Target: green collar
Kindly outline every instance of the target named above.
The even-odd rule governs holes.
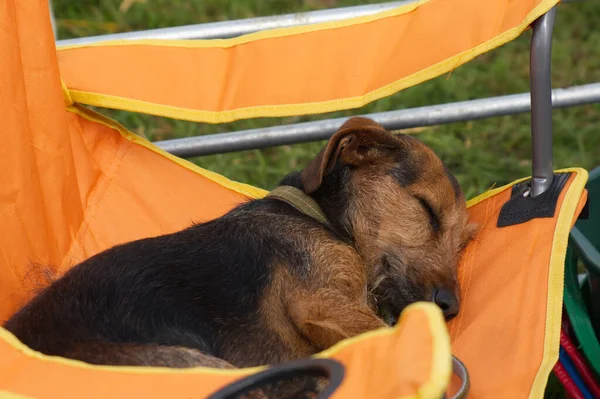
[[[301,190],[292,186],[278,186],[269,193],[267,197],[275,198],[287,203],[299,211],[324,224],[331,228],[332,227],[324,212],[315,200],[306,194]]]

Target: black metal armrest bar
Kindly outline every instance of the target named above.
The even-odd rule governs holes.
[[[246,150],[301,143],[328,139],[347,118],[336,118],[327,120],[286,125],[177,139],[159,141],[155,142],[158,146],[175,155],[186,158],[205,155]],[[403,129],[482,119],[493,117],[530,112],[531,108],[530,92],[517,94],[421,107],[366,115],[391,130]],[[592,83],[584,85],[552,90],[552,108],[563,108],[600,102],[600,83]]]

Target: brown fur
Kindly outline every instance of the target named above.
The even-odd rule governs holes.
[[[411,136],[393,135],[374,122],[364,118],[352,118],[330,139],[326,147],[299,173],[292,173],[281,183],[302,189],[320,205],[332,226],[327,226],[297,211],[282,201],[268,197],[241,205],[221,218],[169,235],[136,241],[110,249],[77,266],[43,292],[6,323],[6,327],[27,344],[40,351],[99,364],[118,364],[187,367],[197,365],[226,368],[280,363],[309,356],[344,339],[394,323],[403,308],[414,301],[434,301],[440,305],[449,319],[459,310],[456,269],[462,250],[478,230],[469,221],[464,199],[457,182],[430,148]],[[112,292],[118,302],[104,301],[105,292]],[[84,318],[72,315],[73,308],[81,315],[97,315]],[[160,294],[146,295],[151,288]]]
[[[447,290],[458,298],[459,292],[456,277],[456,267],[462,251],[478,230],[477,226],[469,223],[462,192],[456,189],[457,183],[448,178],[449,173],[439,158],[423,143],[409,136],[394,136],[372,121],[362,118],[352,118],[332,138],[316,160],[304,169],[302,176],[308,192],[315,191],[323,178],[340,159],[345,164],[356,166],[350,184],[350,191],[353,195],[344,218],[352,231],[355,239],[355,248],[363,264],[350,269],[349,273],[357,280],[360,275],[356,271],[364,269],[367,274],[367,286],[374,293],[386,279],[399,277],[419,284],[426,291],[417,294],[419,300],[433,300],[432,293],[435,288]],[[400,185],[391,172],[398,167],[398,149],[407,156],[403,170],[412,169],[414,176],[406,186]],[[433,211],[439,228],[433,229],[429,220],[431,216],[423,205],[424,200]],[[388,259],[387,270],[382,263],[382,254]]]
[[[140,365],[150,365],[154,367],[183,368],[194,367],[200,365],[207,367],[223,369],[232,369],[236,367],[225,361],[190,348],[171,346],[156,345],[116,344],[93,341],[80,343],[74,346],[72,350],[65,352],[64,357],[74,357],[87,362],[97,364],[107,364],[119,366],[125,366],[133,364]]]

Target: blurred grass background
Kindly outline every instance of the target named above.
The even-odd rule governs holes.
[[[132,131],[153,141],[174,138],[260,127],[370,112],[378,112],[529,91],[529,44],[531,32],[527,31],[515,41],[481,56],[450,73],[355,110],[305,117],[254,119],[219,125],[200,124],[110,110],[101,111],[119,121]],[[384,0],[187,0],[183,1],[161,0],[52,0],[61,39],[76,37],[288,13],[380,2]],[[530,114],[524,114],[477,121],[415,129],[411,131],[435,150],[458,178],[468,198],[484,191],[493,185],[501,185],[531,173]],[[600,81],[600,0],[589,0],[559,5],[554,32],[552,75],[555,88]],[[324,142],[304,144],[194,158],[192,162],[235,180],[270,189],[289,171],[300,168],[317,153]],[[600,104],[553,111],[555,168],[578,166],[590,169],[600,164]]]

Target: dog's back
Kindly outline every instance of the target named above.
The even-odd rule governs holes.
[[[221,218],[168,235],[140,240],[114,247],[96,255],[72,269],[18,312],[4,326],[31,348],[47,354],[73,357],[94,363],[99,354],[86,353],[83,349],[86,345],[99,346],[107,343],[172,345],[193,348],[221,358],[240,358],[255,364],[264,360],[260,354],[266,351],[277,352],[277,335],[265,336],[265,323],[259,310],[261,297],[273,274],[269,267],[281,260],[300,278],[308,273],[310,255],[304,250],[295,232],[323,228],[314,221],[283,203],[270,199],[262,199],[243,204]],[[254,347],[257,359],[248,359]],[[244,351],[243,357],[235,354],[238,350]]]
[[[469,222],[464,199],[457,182],[431,150],[413,137],[393,135],[372,121],[353,117],[332,137],[325,148],[300,172],[290,174],[283,182],[288,198],[272,196],[240,205],[222,217],[172,234],[140,240],[111,248],[74,267],[11,318],[4,326],[30,347],[44,353],[100,364],[164,365],[181,368],[188,365],[251,366],[276,363],[308,356],[347,338],[384,326],[383,315],[393,324],[404,307],[416,301],[431,300],[439,304],[447,318],[455,317],[459,308],[456,268],[462,250],[477,231]],[[296,206],[290,195],[307,206]]]

